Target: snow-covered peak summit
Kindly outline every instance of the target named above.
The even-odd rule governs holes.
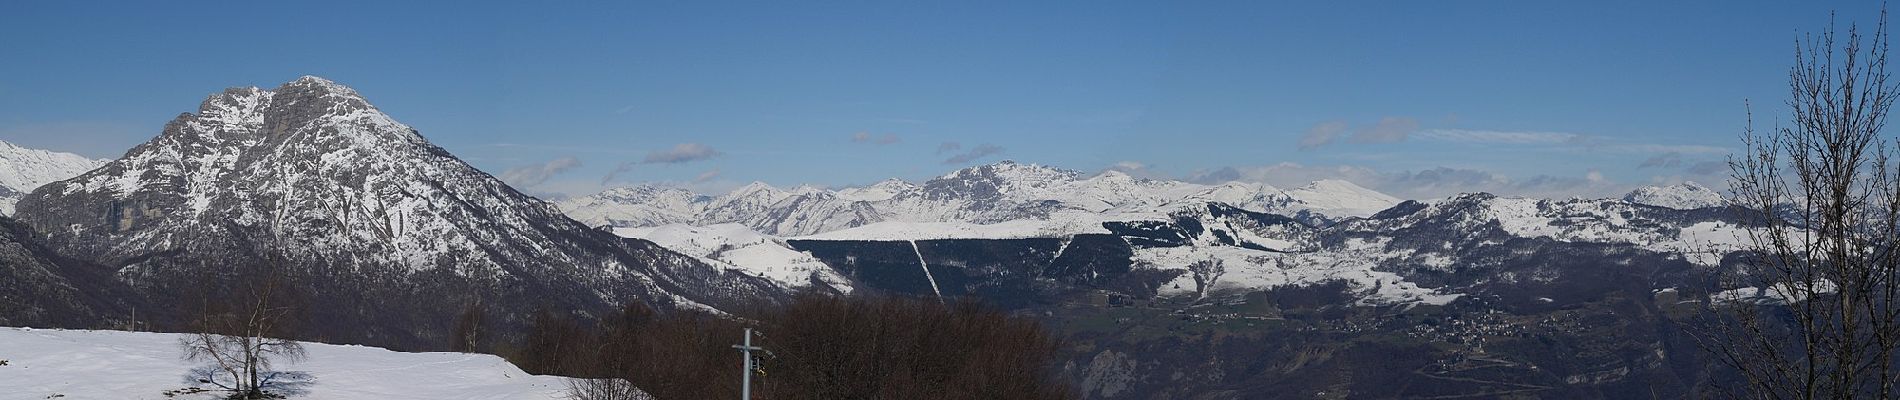
[[[921,187],[903,180],[892,178],[868,186],[847,188],[839,190],[836,194],[841,198],[854,201],[886,201],[900,196],[918,191]]]
[[[1035,164],[1026,164],[1018,163],[1012,160],[1004,160],[992,164],[976,166],[960,169],[944,175],[937,179],[960,180],[979,179],[1004,180],[1018,182],[1042,182],[1065,181],[1078,179],[1081,174],[1076,171]]]
[[[319,91],[329,94],[361,98],[357,91],[349,87],[321,77],[310,75],[305,75],[283,85],[280,90],[287,88],[294,88]]]
[[[1348,214],[1366,216],[1399,204],[1400,199],[1342,180],[1328,180],[1315,181],[1299,188],[1285,191],[1288,196],[1310,208],[1341,210],[1351,210]]]
[[[1680,184],[1663,186],[1650,186],[1639,188],[1625,195],[1623,200],[1633,203],[1677,209],[1696,209],[1725,206],[1727,202],[1720,193],[1694,182],[1686,181]]]
[[[992,202],[1007,198],[1042,197],[1049,188],[1079,180],[1081,174],[1075,171],[1034,164],[1022,164],[1006,160],[997,163],[961,169],[924,183],[925,196],[933,200],[974,199],[983,202]]]
[[[674,186],[650,184],[641,184],[635,186],[611,188],[601,192],[597,196],[605,198],[623,201],[652,201],[664,199],[691,199],[704,197],[686,189]]]
[[[774,202],[790,194],[783,190],[761,181],[753,181],[743,186],[718,197],[718,198],[730,200],[735,199],[760,198],[769,199]]]
[[[44,184],[73,177],[100,166],[106,160],[95,160],[74,154],[21,147],[4,141],[0,141],[0,215],[11,215],[15,204],[21,197]]]
[[[44,184],[72,177],[96,167],[106,161],[90,159],[76,154],[28,148],[0,140],[0,185],[25,192]]]

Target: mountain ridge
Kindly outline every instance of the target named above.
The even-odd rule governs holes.
[[[159,135],[96,170],[38,188],[22,200],[18,217],[41,233],[50,248],[116,269],[145,296],[166,301],[207,279],[226,285],[225,277],[247,272],[274,270],[303,280],[309,295],[334,302],[319,314],[345,321],[362,321],[359,333],[339,326],[324,334],[410,347],[446,328],[448,311],[483,303],[512,318],[540,306],[600,313],[632,300],[707,310],[784,297],[777,285],[741,272],[710,266],[646,241],[621,238],[572,221],[550,204],[520,192],[426,141],[419,132],[388,117],[349,87],[308,75],[274,89],[232,88],[207,97],[197,113],[180,114]],[[369,301],[410,301],[418,307],[392,311],[376,309]]]
[[[1114,170],[1090,176],[1073,170],[1006,161],[954,170],[919,184],[892,178],[869,185],[831,189],[780,189],[758,181],[723,194],[711,195],[694,193],[675,187],[645,184],[557,202],[561,210],[590,225],[628,228],[675,224],[705,226],[737,222],[763,233],[789,237],[813,235],[890,221],[989,224],[1027,219],[1044,220],[1080,214],[1115,215],[1156,215],[1214,200],[1257,211],[1286,214],[1314,224],[1329,224],[1345,218],[1365,217],[1398,203],[1398,199],[1346,182],[1320,182],[1293,190],[1282,190],[1271,185],[1237,182],[1209,186],[1179,181],[1137,178]],[[629,191],[670,193],[665,198],[625,196]]]
[[[76,176],[104,164],[107,160],[94,160],[76,154],[27,148],[0,139],[0,215],[12,215],[17,202],[28,193],[42,185]]]

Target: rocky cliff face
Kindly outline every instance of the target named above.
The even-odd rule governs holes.
[[[636,299],[693,308],[719,308],[750,299],[775,299],[781,289],[761,279],[711,267],[644,241],[619,238],[568,219],[550,205],[523,194],[430,144],[415,130],[390,118],[351,89],[317,77],[304,77],[274,89],[233,88],[207,98],[197,113],[183,114],[167,124],[161,134],[102,167],[75,178],[40,187],[20,202],[20,219],[43,233],[48,244],[59,252],[118,269],[121,277],[150,297],[161,300],[195,285],[263,267],[296,278],[323,316],[357,325],[325,333],[392,345],[427,342],[463,304],[481,302],[509,315],[536,307],[591,311]],[[409,302],[405,308],[381,307],[391,302]]]

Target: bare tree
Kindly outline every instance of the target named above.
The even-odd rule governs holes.
[[[479,301],[475,301],[468,304],[458,318],[451,339],[451,350],[458,352],[471,353],[480,351],[485,330],[485,323],[486,315],[483,304]]]
[[[279,338],[288,333],[286,329],[295,311],[286,298],[281,277],[266,272],[261,279],[236,285],[235,296],[226,304],[214,303],[208,299],[197,321],[195,332],[181,339],[180,345],[186,359],[209,364],[193,371],[190,376],[198,383],[213,385],[230,392],[233,399],[264,399],[282,395],[269,390],[281,384],[295,385],[309,378],[306,374],[274,370],[274,363],[278,361],[296,362],[306,358],[306,352],[298,341]],[[295,386],[285,386],[283,391],[295,390]]]
[[[1751,232],[1741,265],[1726,284],[1741,288],[1720,293],[1710,302],[1710,329],[1698,336],[1702,343],[1746,382],[1745,397],[1769,399],[1896,398],[1895,351],[1900,343],[1900,255],[1895,246],[1900,233],[1900,167],[1890,162],[1896,143],[1879,136],[1897,89],[1888,83],[1886,13],[1884,8],[1872,38],[1864,38],[1857,26],[1849,26],[1845,42],[1838,42],[1833,27],[1817,37],[1811,34],[1795,43],[1795,65],[1790,70],[1790,125],[1759,134],[1753,128],[1752,113],[1743,137],[1748,153],[1730,159],[1735,204],[1758,224]]]
[[[614,378],[594,379],[576,378],[567,380],[567,398],[574,400],[652,400],[654,397],[637,388],[631,383],[624,379]]]

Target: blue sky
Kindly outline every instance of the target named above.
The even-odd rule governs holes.
[[[1537,196],[1606,195],[1638,185],[1691,179],[1716,184],[1726,175],[1717,163],[1737,146],[1747,98],[1767,124],[1780,113],[1796,33],[1823,30],[1836,9],[1842,22],[1872,22],[1881,6],[1874,2],[1296,2],[1214,2],[886,3],[560,2],[560,6],[256,2],[224,4],[183,2],[112,4],[34,1],[0,7],[0,141],[110,158],[158,133],[165,122],[223,87],[277,85],[309,73],[352,86],[388,113],[477,166],[537,193],[584,195],[604,187],[662,180],[713,192],[757,179],[777,185],[857,185],[892,177],[919,181],[960,167],[1009,159],[1093,172],[1116,167],[1140,176],[1207,180],[1244,179],[1291,186],[1318,178],[1342,178],[1408,198],[1479,190]]]

